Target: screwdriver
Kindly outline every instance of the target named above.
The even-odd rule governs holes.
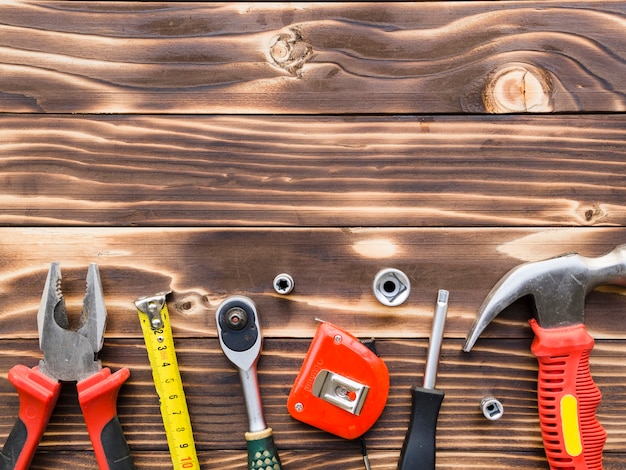
[[[439,411],[444,397],[444,392],[435,388],[435,383],[448,305],[448,291],[441,289],[438,293],[426,363],[423,387],[415,386],[411,387],[412,401],[412,406],[409,427],[402,448],[398,465],[398,470],[435,470],[436,430]]]

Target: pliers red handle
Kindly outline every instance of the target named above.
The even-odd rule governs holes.
[[[119,389],[131,374],[127,368],[120,369],[112,374],[109,368],[105,367],[101,371],[82,381],[77,383],[78,398],[84,417],[97,461],[100,469],[121,470],[134,468],[130,454],[117,414],[116,405]]]
[[[53,263],[49,272],[38,316],[40,344],[45,356],[38,367],[29,368],[23,365],[16,365],[9,371],[9,380],[17,390],[20,401],[19,415],[0,455],[0,470],[25,470],[29,467],[56,403],[61,390],[61,381],[76,381],[79,401],[100,470],[130,470],[135,468],[117,416],[116,403],[119,390],[130,374],[128,368],[123,368],[112,374],[109,368],[102,368],[95,356],[102,346],[106,314],[97,265],[90,264],[87,282],[87,290],[79,329],[75,331],[68,330],[64,301],[59,286],[61,277],[58,263]]]
[[[0,466],[1,470],[10,469],[28,469],[39,442],[48,422],[61,390],[61,383],[39,372],[37,366],[31,369],[23,365],[16,365],[9,371],[8,378],[17,390],[20,401],[20,411],[16,422],[4,445],[1,456]]]

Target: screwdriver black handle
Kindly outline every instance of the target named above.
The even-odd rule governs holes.
[[[398,470],[435,470],[436,441],[436,429],[439,412],[444,396],[444,392],[437,389],[428,389],[417,386],[411,388],[412,400],[412,407],[409,426],[402,448],[398,465]]]

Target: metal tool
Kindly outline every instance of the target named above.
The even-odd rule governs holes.
[[[607,434],[594,414],[601,400],[601,393],[591,377],[589,366],[589,357],[595,341],[587,332],[584,323],[584,297],[598,285],[611,284],[626,286],[626,245],[620,245],[602,257],[588,258],[573,253],[542,261],[525,263],[509,271],[492,289],[481,306],[463,348],[466,352],[470,350],[483,330],[504,308],[523,296],[530,295],[534,299],[537,319],[531,319],[530,324],[536,336],[530,348],[539,361],[538,391],[539,414],[545,451],[552,469],[602,470],[602,453]]]
[[[444,396],[444,392],[435,388],[435,384],[447,312],[449,292],[445,290],[439,290],[437,298],[428,350],[423,387],[415,386],[411,388],[412,398],[412,407],[409,427],[402,448],[398,466],[398,470],[405,470],[418,468],[422,470],[435,469],[436,445],[436,429],[439,412]]]
[[[131,373],[125,367],[112,374],[109,368],[102,368],[96,357],[103,345],[106,317],[103,292],[97,264],[89,264],[87,279],[87,288],[78,330],[68,330],[68,319],[60,286],[61,274],[58,262],[53,262],[49,270],[37,318],[40,346],[44,356],[38,367],[30,368],[23,365],[16,365],[9,371],[9,380],[17,389],[20,399],[20,409],[18,418],[5,444],[0,457],[0,469],[28,469],[47,425],[61,390],[61,381],[77,381],[78,398],[100,470],[123,470],[134,469],[129,448],[124,437],[116,410],[116,403],[119,390]]]
[[[384,305],[394,307],[402,304],[408,297],[410,293],[410,281],[407,275],[403,272],[394,268],[387,268],[379,271],[375,277],[372,285],[374,294],[378,301]]]
[[[218,308],[216,312],[216,320],[219,339],[222,349],[227,357],[239,370],[249,422],[249,430],[245,434],[248,453],[248,470],[260,469],[265,470],[281,470],[281,465],[277,449],[274,443],[272,429],[267,427],[263,415],[257,376],[257,363],[261,351],[262,337],[256,307],[252,300],[243,296],[232,296],[225,300]]]
[[[150,363],[156,390],[159,397],[161,413],[174,470],[199,469],[200,465],[197,457],[191,422],[176,355],[169,313],[167,308],[166,297],[170,292],[162,292],[148,297],[143,297],[135,301]]]
[[[276,276],[273,281],[273,285],[275,292],[282,295],[286,295],[292,292],[295,286],[295,284],[292,276],[287,273],[281,273]]]
[[[494,421],[499,419],[503,416],[504,410],[503,406],[499,400],[492,396],[486,396],[480,401],[480,406],[484,416],[490,421]]]

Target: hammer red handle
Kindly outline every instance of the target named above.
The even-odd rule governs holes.
[[[602,470],[602,453],[607,433],[596,418],[596,410],[601,400],[601,393],[591,377],[589,366],[589,357],[595,341],[587,332],[584,324],[580,324],[553,328],[542,328],[534,319],[529,322],[536,336],[530,349],[539,361],[538,394],[538,402],[540,421],[545,452],[552,470]]]

